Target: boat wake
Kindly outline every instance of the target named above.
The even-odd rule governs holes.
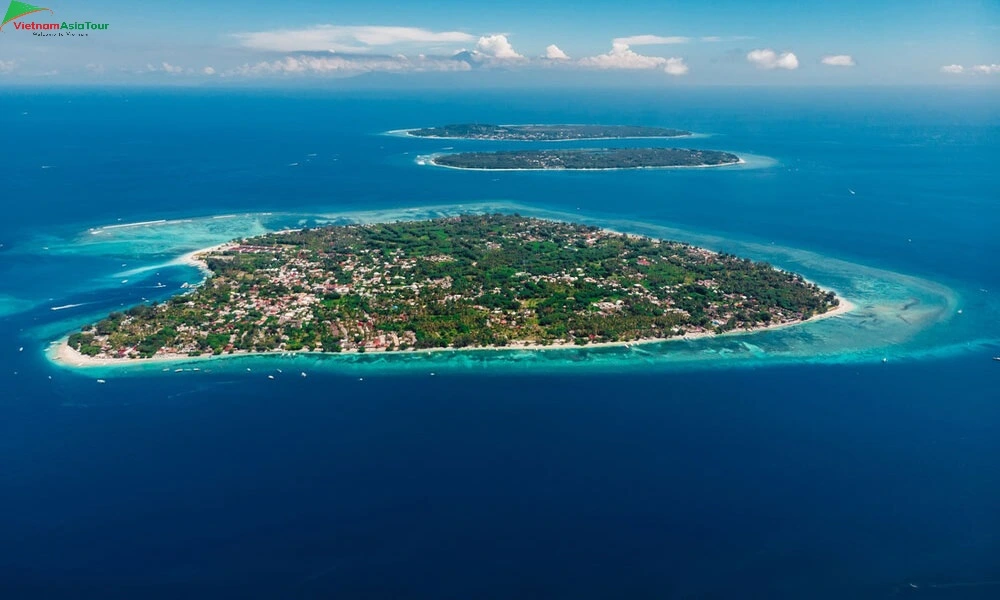
[[[91,302],[86,303],[79,303],[50,307],[50,311],[59,311],[63,310],[70,309],[91,304],[94,304]]]

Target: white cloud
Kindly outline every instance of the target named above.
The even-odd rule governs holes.
[[[501,34],[492,35],[480,37],[476,45],[476,51],[488,56],[498,59],[523,59],[524,57],[515,51],[505,35]]]
[[[546,51],[544,57],[551,60],[568,60],[570,57],[556,45],[553,44],[546,47]]]
[[[99,74],[103,74],[105,72],[105,68],[103,64],[89,63],[85,66],[85,70],[91,73]]]
[[[623,44],[628,46],[651,45],[682,44],[690,42],[691,38],[680,36],[669,36],[667,37],[647,34],[616,38],[613,41],[614,44]]]
[[[821,63],[829,66],[848,67],[852,67],[856,66],[856,63],[852,56],[848,55],[828,55],[821,58]]]
[[[689,68],[684,61],[683,58],[668,58],[664,68],[665,72],[670,75],[677,76],[688,74]]]
[[[447,58],[419,56],[415,61],[401,55],[394,56],[349,57],[331,56],[326,57],[304,56],[288,56],[280,60],[259,62],[255,64],[246,64],[225,74],[229,76],[253,76],[281,74],[298,75],[335,75],[348,76],[368,72],[388,72],[461,71],[471,69],[468,63]]]
[[[689,71],[689,67],[685,63],[683,58],[673,57],[669,58],[643,55],[635,52],[626,44],[617,40],[613,42],[611,51],[605,54],[580,59],[577,64],[583,67],[610,70],[642,70],[662,68],[665,73],[676,76],[683,75]]]
[[[626,44],[615,42],[610,52],[596,56],[583,58],[578,61],[581,66],[602,69],[650,69],[662,67],[667,63],[667,59],[662,57],[647,56],[636,53]]]
[[[0,60],[0,74],[4,74],[13,72],[17,66],[16,62],[13,60]]]
[[[795,54],[791,52],[784,52],[780,54],[771,49],[756,49],[749,52],[746,57],[750,63],[761,69],[779,69],[793,70],[798,68],[799,64],[798,60]]]
[[[985,74],[987,75],[1000,73],[1000,64],[983,64],[966,67],[958,64],[944,65],[940,68],[941,72],[952,74],[972,73],[979,74]]]
[[[202,73],[209,76],[214,75],[216,74],[216,70],[211,66],[207,66],[202,69]]]
[[[355,53],[367,51],[374,47],[408,44],[424,44],[457,43],[474,41],[475,37],[467,33],[456,31],[436,32],[420,28],[388,26],[350,26],[316,25],[309,28],[240,33],[234,35],[245,47],[261,50],[283,52],[312,51],[326,51]]]
[[[995,74],[1000,73],[1000,64],[982,64],[980,65],[976,65],[970,68],[972,71],[983,74]]]
[[[170,74],[179,74],[184,71],[183,67],[172,65],[167,62],[162,62],[159,66],[151,64],[146,64],[146,72],[162,72]]]

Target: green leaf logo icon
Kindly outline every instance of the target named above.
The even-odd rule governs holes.
[[[36,12],[47,11],[52,13],[51,9],[36,6],[16,0],[12,0],[0,25],[0,31],[8,23],[22,17]]]

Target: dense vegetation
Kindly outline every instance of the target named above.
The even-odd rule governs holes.
[[[270,234],[238,242],[203,256],[213,274],[201,287],[157,305],[141,305],[116,313],[70,337],[69,344],[86,355],[138,359],[161,354],[196,354],[253,351],[359,351],[565,343],[582,344],[670,337],[690,332],[718,332],[803,320],[839,304],[834,295],[772,266],[677,243],[621,234],[583,225],[496,214],[419,221],[328,227]]]
[[[543,150],[539,151],[522,150],[491,152],[466,152],[436,156],[433,160],[434,164],[451,167],[477,169],[616,169],[668,167],[687,167],[716,166],[736,163],[741,159],[733,154],[719,151],[667,148],[620,148],[610,149]]]
[[[689,136],[692,132],[675,129],[641,126],[569,125],[507,125],[503,126],[488,124],[452,124],[438,127],[417,129],[408,131],[409,135],[418,137],[459,138],[483,140],[530,141],[555,141],[589,139],[608,139]]]

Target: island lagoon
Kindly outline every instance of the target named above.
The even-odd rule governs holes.
[[[447,597],[523,594],[528,589],[572,597],[648,596],[656,589],[693,597],[856,598],[908,597],[917,586],[962,584],[977,594],[998,578],[996,551],[1000,406],[995,403],[1000,320],[995,160],[1000,114],[982,91],[828,91],[680,91],[587,96],[574,105],[543,91],[485,104],[477,94],[422,92],[390,99],[368,92],[280,94],[185,91],[4,92],[1,101],[10,202],[0,232],[0,327],[6,371],[0,414],[5,539],[22,541],[0,553],[0,588],[7,596],[72,597],[72,590],[137,590],[144,595],[199,593],[222,586],[249,596],[311,595]],[[301,226],[424,218],[482,212],[520,213],[680,241],[769,262],[835,291],[857,307],[842,316],[772,331],[629,347],[517,351],[487,350],[403,355],[267,356],[121,367],[65,368],[52,358],[52,342],[114,310],[173,295],[205,277],[184,255],[235,238]],[[483,142],[379,135],[403,124],[452,122],[645,122],[714,133],[711,137],[655,141],[770,158],[736,168],[559,173],[458,171],[420,168],[413,159],[426,153],[483,150]],[[101,134],[80,138],[64,134],[68,123],[103,123]],[[526,143],[489,141],[489,149],[523,149]],[[248,113],[256,116],[253,132],[239,125]]]

